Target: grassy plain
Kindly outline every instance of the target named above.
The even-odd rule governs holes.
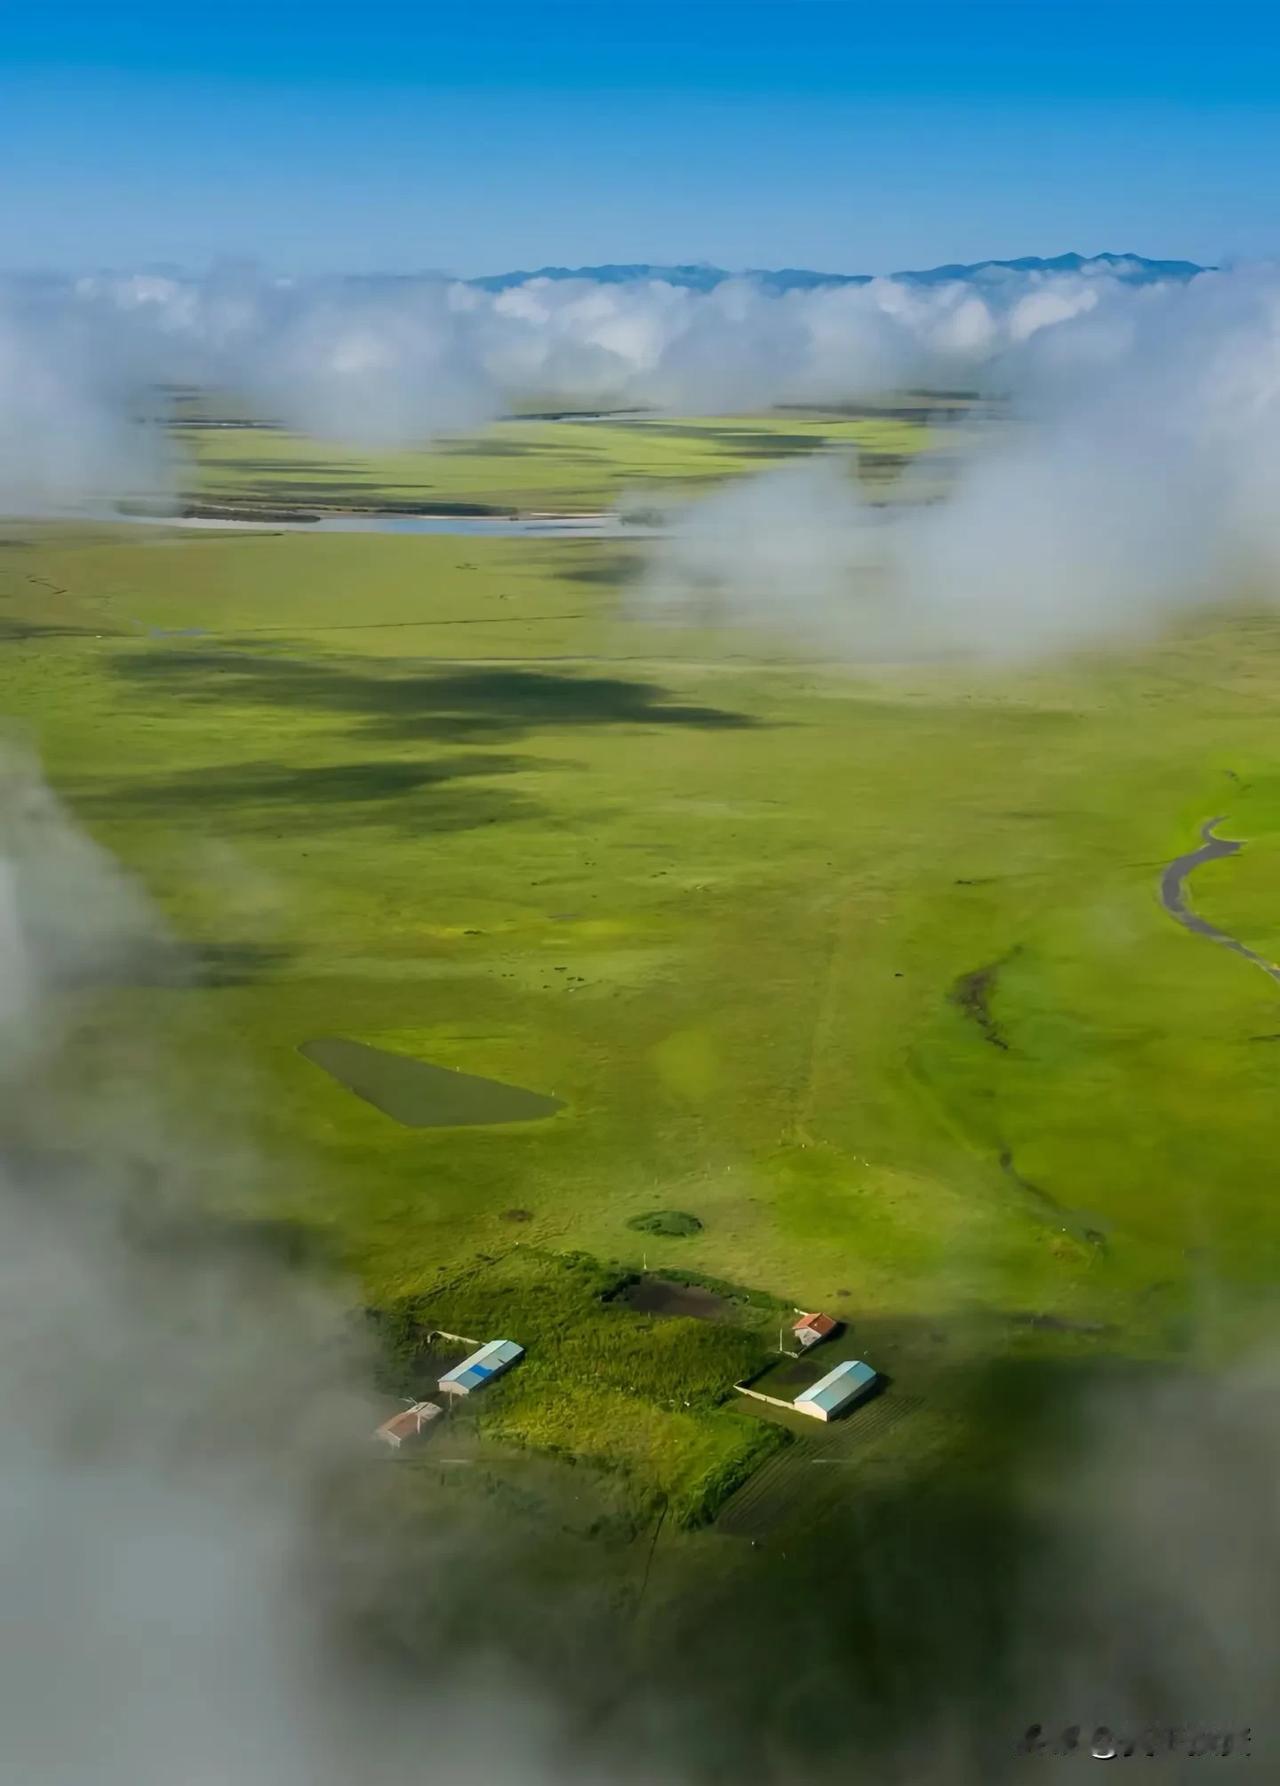
[[[0,553],[3,702],[82,821],[136,873],[207,966],[202,984],[120,994],[168,1033],[175,1070],[188,1079],[214,1058],[242,1069],[203,1114],[215,1133],[224,1096],[251,1111],[263,1162],[235,1186],[240,1213],[302,1223],[392,1325],[406,1372],[427,1328],[508,1333],[531,1352],[475,1416],[494,1438],[608,1465],[636,1499],[696,1520],[777,1442],[777,1429],[722,1404],[728,1382],[766,1357],[781,1306],[829,1307],[922,1409],[881,1445],[908,1471],[944,1453],[984,1468],[1002,1452],[962,1384],[974,1361],[1093,1367],[1111,1357],[1208,1357],[1239,1341],[1280,1268],[1280,1210],[1271,1194],[1280,996],[1263,974],[1171,923],[1155,897],[1159,870],[1214,815],[1249,845],[1191,883],[1201,910],[1261,950],[1280,951],[1273,871],[1280,845],[1280,786],[1269,736],[1280,677],[1280,624],[1257,616],[1223,617],[1129,653],[1028,671],[828,664],[791,655],[777,639],[658,626],[635,605],[640,543],[242,534],[8,524]],[[369,471],[368,485],[484,502],[595,503],[646,476],[677,482],[759,464],[685,424],[633,430],[594,424],[506,424],[475,445]],[[545,1122],[457,1129],[403,1128],[303,1058],[302,1044],[336,1035],[557,1097],[566,1107]],[[725,1327],[632,1312],[599,1293],[638,1267],[693,1272],[762,1294]],[[242,494],[298,443],[255,431],[253,467],[229,430],[207,431],[200,448],[205,489]],[[693,1234],[640,1233],[634,1218],[668,1209],[697,1216]],[[510,430],[532,426],[530,451],[505,451]],[[350,454],[331,474],[350,497]]]
[[[928,427],[908,411],[850,416],[819,414],[725,418],[641,417],[577,421],[512,420],[495,424],[478,434],[443,439],[427,447],[390,453],[330,446],[275,429],[226,426],[175,430],[176,478],[189,499],[263,506],[286,502],[317,511],[352,506],[477,506],[505,510],[560,512],[608,507],[619,500],[638,502],[699,486],[831,445],[859,450],[868,476],[890,470],[928,443]]]

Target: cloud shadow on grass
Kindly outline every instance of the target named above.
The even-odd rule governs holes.
[[[589,550],[576,552],[571,559],[558,569],[558,576],[566,582],[609,588],[623,588],[639,583],[643,578],[648,562],[648,555],[641,549],[632,547],[603,550],[592,543]]]
[[[75,807],[89,819],[164,819],[203,811],[227,819],[233,828],[248,832],[325,831],[345,826],[391,826],[411,834],[442,834],[535,817],[537,805],[522,795],[467,783],[519,769],[520,758],[475,755],[430,762],[371,760],[296,767],[273,761],[221,764],[162,777],[82,782],[75,792]]]
[[[1247,1723],[1247,1706],[1261,1702],[1277,1624],[1271,1600],[1257,1588],[1277,1554],[1270,1494],[1275,1450],[1257,1413],[1271,1387],[1217,1382],[1182,1366],[1046,1347],[1035,1356],[951,1359],[941,1374],[919,1373],[919,1395],[877,1453],[859,1437],[881,1422],[898,1389],[784,1455],[774,1486],[780,1517],[759,1527],[749,1556],[708,1572],[671,1606],[652,1688],[668,1713],[671,1749],[716,1763],[715,1778],[752,1777],[755,1757],[774,1755],[778,1779],[817,1769],[887,1782],[1001,1786],[1033,1776],[1017,1743],[1037,1717],[1056,1733],[1074,1719],[1131,1730],[1183,1721],[1191,1683],[1219,1726]],[[859,1345],[878,1366],[913,1325],[915,1353],[936,1323],[859,1321]],[[910,1451],[911,1429],[939,1399],[955,1422],[946,1451]],[[1229,1526],[1212,1518],[1228,1480],[1241,1497]],[[694,1691],[680,1682],[676,1657],[705,1656]],[[779,1671],[776,1657],[804,1656],[804,1667]]]
[[[105,625],[95,628],[34,619],[3,617],[0,621],[0,643],[22,643],[43,639],[84,639],[97,638],[110,635],[115,630]]]
[[[539,731],[579,727],[685,727],[707,730],[741,730],[758,724],[751,716],[725,708],[674,701],[662,685],[637,679],[511,667],[404,668],[400,663],[374,667],[369,660],[315,660],[301,656],[304,646],[296,646],[297,655],[270,655],[235,649],[170,649],[131,653],[115,661],[115,671],[140,686],[152,686],[181,699],[227,705],[287,707],[350,717],[359,733],[381,739],[457,742],[521,738]]]
[[[750,716],[718,707],[674,701],[665,687],[649,681],[519,667],[426,667],[392,660],[308,658],[306,643],[286,642],[278,653],[249,648],[169,646],[124,653],[112,661],[112,672],[165,700],[243,710],[283,710],[335,719],[338,734],[383,745],[497,745],[536,734],[574,728],[686,727],[700,730],[745,729],[757,724]],[[438,835],[539,818],[542,808],[526,794],[489,785],[495,778],[547,768],[548,762],[491,749],[408,760],[392,755],[303,764],[261,760],[217,764],[164,776],[90,779],[75,790],[76,804],[87,819],[188,819],[202,811],[243,832],[304,834],[357,826],[394,828],[407,835]]]
[[[280,969],[293,958],[294,950],[280,945],[246,942],[206,943],[195,946],[194,977],[203,984],[221,987],[232,987],[248,984],[260,977]]]

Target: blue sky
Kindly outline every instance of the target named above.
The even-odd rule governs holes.
[[[278,270],[501,270],[515,266],[640,259],[870,271],[1029,252],[1128,250],[1214,260],[1280,254],[1280,7],[1037,0],[862,5],[859,0],[647,0],[332,5],[216,0],[214,5],[0,0],[0,263],[73,267],[251,258]]]

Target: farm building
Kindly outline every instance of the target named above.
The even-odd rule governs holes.
[[[397,1451],[405,1443],[423,1435],[432,1421],[441,1416],[442,1410],[435,1402],[425,1401],[413,1404],[382,1423],[376,1430],[375,1437]]]
[[[802,1313],[800,1319],[794,1323],[792,1331],[799,1344],[806,1349],[815,1345],[835,1331],[839,1323],[835,1319],[823,1313]]]
[[[441,1393],[453,1396],[466,1396],[506,1370],[523,1355],[523,1347],[514,1341],[502,1339],[488,1342],[457,1366],[439,1379],[438,1388]]]
[[[874,1369],[861,1360],[845,1360],[796,1398],[793,1405],[797,1411],[824,1421],[830,1420],[844,1412],[869,1391],[878,1380]]]

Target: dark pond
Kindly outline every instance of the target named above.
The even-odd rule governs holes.
[[[531,1121],[548,1117],[564,1107],[560,1099],[519,1087],[464,1073],[344,1038],[324,1038],[302,1044],[299,1051],[356,1095],[407,1127],[488,1125]]]
[[[646,1274],[627,1286],[619,1293],[617,1300],[636,1311],[668,1316],[680,1316],[712,1321],[732,1317],[733,1307],[727,1300],[700,1286],[688,1285],[656,1275]]]

